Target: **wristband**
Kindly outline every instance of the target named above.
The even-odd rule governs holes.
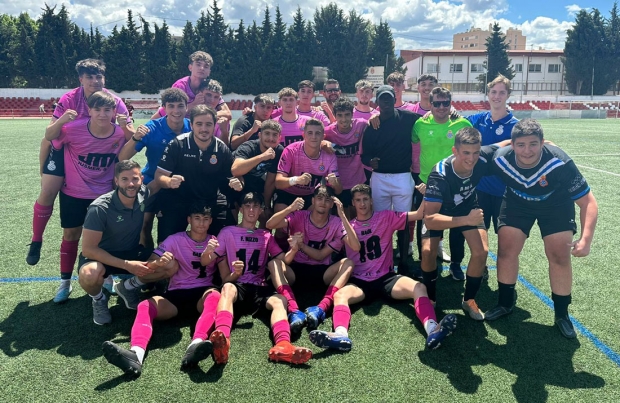
[[[141,140],[142,139],[138,139],[134,137],[136,136],[132,135],[131,139],[136,142],[140,142]]]
[[[296,176],[294,176],[289,178],[289,185],[292,186],[296,185],[298,177]]]

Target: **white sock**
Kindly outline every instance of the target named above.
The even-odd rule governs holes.
[[[105,295],[103,293],[101,289],[98,294],[94,295],[90,295],[94,301],[98,301],[104,299],[105,299]]]
[[[424,324],[424,328],[427,334],[428,335],[434,331],[438,325],[438,324],[435,320],[429,319]]]
[[[348,330],[343,326],[339,326],[335,329],[335,333],[343,336],[348,337]]]
[[[132,290],[146,284],[141,281],[140,281],[138,277],[133,277],[129,279],[124,281],[124,285],[127,290]]]
[[[204,340],[200,338],[195,338],[197,339],[192,340],[189,346],[188,347],[188,348],[193,345],[203,342]]]
[[[71,280],[69,279],[61,279],[60,286],[60,288],[69,288],[71,285]]]
[[[144,358],[145,354],[145,350],[143,348],[135,346],[131,346],[130,350],[135,352],[138,358],[138,360],[142,365]]]

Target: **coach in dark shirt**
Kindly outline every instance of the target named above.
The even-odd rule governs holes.
[[[411,132],[416,121],[420,115],[407,111],[395,109],[395,95],[394,90],[391,86],[385,85],[378,88],[376,94],[376,101],[380,109],[380,125],[376,130],[371,126],[367,127],[364,133],[362,143],[362,162],[373,168],[370,184],[372,191],[373,206],[375,211],[390,210],[406,212],[411,210],[415,183],[410,173],[412,163],[411,140]],[[409,239],[408,230],[398,231],[398,247],[400,254],[399,272],[406,270],[406,262]]]

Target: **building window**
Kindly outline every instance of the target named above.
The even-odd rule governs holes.
[[[542,65],[540,64],[529,64],[528,68],[529,72],[540,72],[542,71],[541,68]]]
[[[472,73],[479,72],[484,72],[484,65],[482,64],[472,64],[471,67],[471,71]]]
[[[560,69],[560,64],[551,64],[549,65],[548,66],[548,72],[551,73],[559,73]]]
[[[461,64],[450,64],[450,73],[458,72],[462,72],[463,70],[463,65]]]
[[[521,64],[515,64],[514,67],[515,72],[519,73],[523,71],[523,65]]]
[[[438,64],[432,63],[428,63],[427,66],[427,73],[439,73],[440,71],[440,65]]]

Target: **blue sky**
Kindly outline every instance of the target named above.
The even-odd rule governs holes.
[[[527,38],[527,45],[547,49],[563,49],[566,32],[573,25],[575,13],[583,7],[597,7],[607,17],[614,2],[607,0],[570,1],[542,0],[338,0],[337,4],[346,11],[353,9],[372,22],[387,21],[392,29],[397,49],[419,49],[452,48],[452,34],[467,31],[470,27],[487,28],[489,24],[497,21],[504,30],[511,26],[520,29]],[[72,19],[79,25],[86,28],[92,24],[99,27],[103,33],[109,33],[115,24],[122,25],[129,8],[152,23],[161,23],[165,18],[173,33],[179,35],[186,20],[196,22],[201,10],[207,10],[213,0],[119,0],[111,1],[89,0],[72,0],[65,3]],[[311,19],[316,8],[335,0],[304,1],[294,0],[218,0],[226,21],[232,26],[236,26],[241,18],[246,22],[254,20],[261,22],[266,4],[272,9],[272,17],[275,12],[274,6],[278,4],[287,24],[292,23],[292,16],[299,4],[306,19]],[[39,16],[45,0],[0,0],[0,12],[16,15],[25,10],[35,18]],[[55,4],[53,0],[46,0],[49,5]]]

